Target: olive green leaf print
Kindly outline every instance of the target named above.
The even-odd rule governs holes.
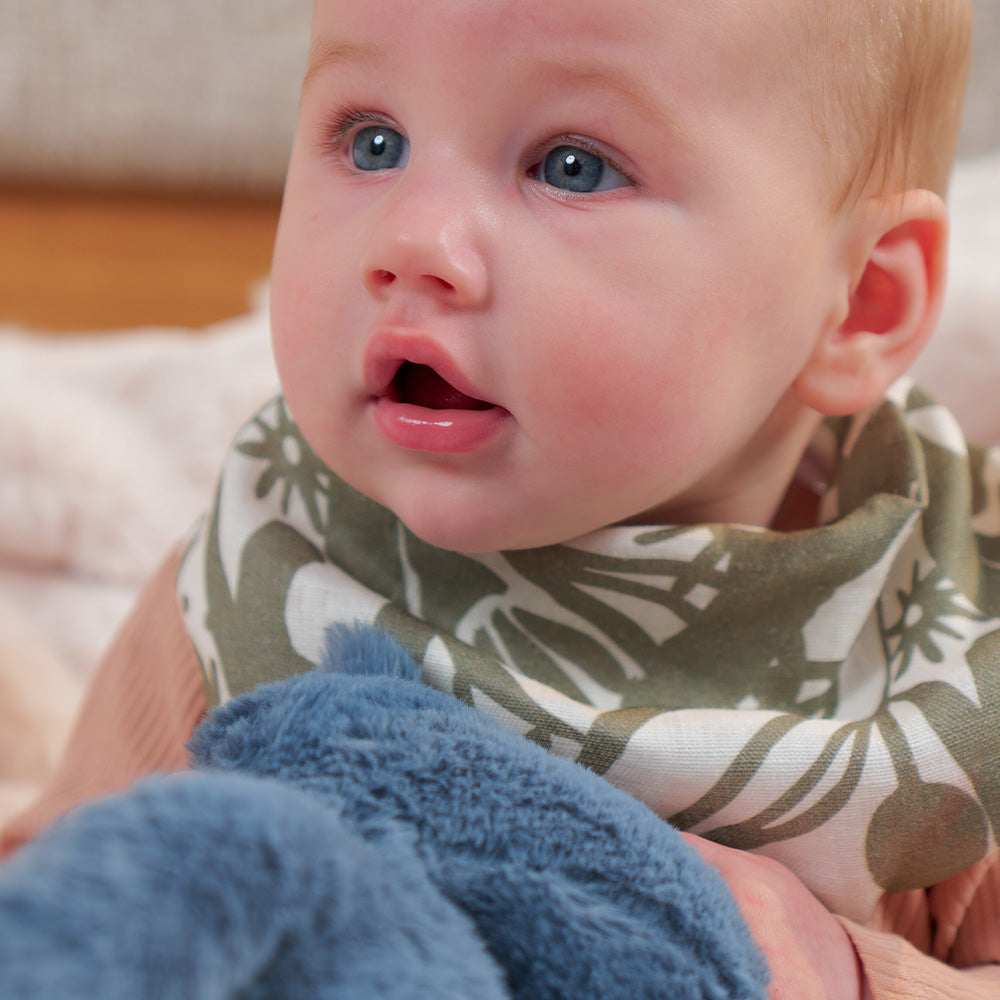
[[[302,439],[282,400],[273,407],[273,413],[270,422],[262,413],[254,418],[253,425],[260,434],[259,439],[242,441],[236,445],[236,452],[265,463],[254,486],[256,498],[267,498],[274,487],[280,487],[280,509],[283,515],[288,515],[290,502],[294,494],[299,497],[307,510],[310,523],[317,532],[324,532],[327,514],[322,508],[330,480],[329,472]]]
[[[968,636],[958,627],[962,621],[983,623],[988,620],[958,589],[956,585],[942,575],[934,564],[922,566],[920,562],[914,562],[908,588],[895,591],[899,607],[897,620],[889,627],[882,626],[886,660],[892,664],[893,680],[901,679],[917,655],[927,662],[938,664],[945,660],[945,639],[964,641]],[[880,615],[884,605],[880,602]]]
[[[317,459],[278,398],[241,430],[223,468],[215,503],[185,555],[177,583],[187,626],[203,665],[210,698],[308,668],[320,658],[328,625],[352,622],[372,623],[396,636],[419,660],[424,682],[457,696],[555,753],[575,759],[627,790],[671,822],[727,844],[765,853],[790,866],[829,907],[866,921],[882,892],[926,887],[968,867],[998,843],[1000,820],[1000,457],[966,448],[951,417],[908,382],[900,382],[872,412],[826,425],[814,445],[828,457],[833,485],[823,504],[830,520],[808,532],[784,533],[730,525],[611,527],[557,546],[470,556],[436,549],[413,535],[393,514],[343,483]]]
[[[903,730],[892,714],[886,713],[880,720],[883,736],[891,750],[898,780],[898,788],[882,802],[873,816],[866,835],[866,861],[876,883],[888,891],[897,892],[920,888],[943,881],[973,865],[985,855],[989,840],[989,829],[983,809],[972,795],[950,784],[926,781],[921,778]],[[935,822],[929,823],[922,817],[935,816]]]

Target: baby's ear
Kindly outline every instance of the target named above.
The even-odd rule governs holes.
[[[923,348],[938,322],[944,295],[948,225],[947,210],[941,198],[928,190],[911,190],[891,198],[872,199],[859,207],[851,224],[852,258],[843,321],[824,331],[810,359],[795,383],[801,401],[827,416],[838,416],[859,412],[880,399],[892,382],[907,370]]]

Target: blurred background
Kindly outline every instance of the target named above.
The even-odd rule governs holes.
[[[279,206],[282,177],[292,137],[298,85],[306,53],[311,0],[0,0],[0,320],[43,329],[99,330],[150,324],[199,327],[246,310],[248,289],[266,274]],[[979,25],[961,155],[973,158],[1000,147],[1000,0],[976,0]]]
[[[0,320],[44,329],[103,330],[149,324],[200,327],[247,310],[249,291],[267,272],[293,130],[298,88],[306,55],[311,0],[0,0]]]

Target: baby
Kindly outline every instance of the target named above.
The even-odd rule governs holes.
[[[964,93],[970,14],[965,0],[439,0],[316,0],[311,47],[270,285],[274,347],[283,390],[237,437],[206,519],[154,580],[101,670],[57,786],[5,836],[8,850],[69,805],[154,768],[183,765],[183,743],[207,703],[312,665],[330,622],[362,620],[390,630],[419,657],[426,681],[461,696],[553,751],[580,760],[675,822],[726,876],[774,970],[773,997],[1000,996],[1000,948],[988,918],[1000,895],[997,855],[1000,598],[990,558],[1000,536],[1000,461],[965,446],[952,419],[901,377],[933,331],[944,292],[947,184]]]

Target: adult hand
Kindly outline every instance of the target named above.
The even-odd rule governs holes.
[[[705,861],[720,871],[732,891],[753,936],[771,967],[770,1000],[863,1000],[868,994],[861,965],[851,940],[841,924],[787,867],[771,859],[718,845],[693,835],[684,834],[686,840],[697,849]]]

